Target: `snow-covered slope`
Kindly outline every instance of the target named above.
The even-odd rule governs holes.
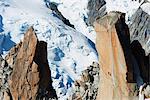
[[[96,35],[95,31],[94,31],[93,27],[86,24],[86,20],[88,17],[89,10],[87,9],[88,3],[91,0],[45,0],[45,2],[54,2],[58,4],[58,9],[62,14],[65,18],[69,19],[70,23],[74,25],[76,30],[80,32],[90,39],[92,41],[95,43]],[[127,24],[130,23],[132,15],[134,14],[144,1],[145,0],[100,0],[96,1],[92,1],[95,2],[100,2],[105,1],[106,3],[106,12],[114,11],[118,11],[124,13],[126,13],[126,22]],[[145,9],[143,10],[146,12],[150,11],[148,5],[146,4],[141,7]]]
[[[62,14],[65,18],[69,19],[70,23],[74,25],[76,30],[80,32],[90,39],[92,41],[95,43],[96,38],[96,34],[92,26],[90,26],[86,25],[85,20],[86,20],[88,16],[87,14],[88,10],[87,11],[88,0],[44,0],[47,2],[54,2],[58,4],[58,9]]]
[[[120,11],[118,12],[126,13],[126,23],[129,25],[135,22],[132,19],[132,18],[136,13],[140,6],[140,9],[141,7],[143,11],[150,15],[150,0],[70,0],[46,0],[44,1],[50,2],[54,2],[58,4],[58,9],[62,14],[64,16],[74,25],[76,30],[80,32],[86,36],[90,39],[95,43],[96,34],[92,26],[90,26],[86,24],[86,19],[87,21],[88,17],[93,17],[90,19],[94,20],[95,16],[99,17],[104,14],[105,14],[105,9],[107,13],[108,13],[112,11]],[[92,7],[96,7],[94,8],[90,11],[91,9],[88,9],[88,6]],[[150,47],[149,42],[147,42],[146,46],[149,47]],[[87,4],[90,2],[95,2],[90,4],[92,4],[92,6]],[[90,14],[90,16],[88,16],[89,12],[91,12]],[[150,41],[150,38],[147,40]],[[106,3],[106,4],[104,3],[105,1]],[[93,11],[94,9],[96,11]],[[105,8],[106,6],[106,10]]]
[[[148,2],[143,4],[142,6],[141,4],[141,7],[143,10],[144,11],[148,14],[150,15],[150,0],[148,4]]]
[[[136,11],[139,7],[144,1],[145,0],[106,0],[106,8],[107,12],[114,11],[119,11],[127,14],[126,17],[126,19],[129,19]]]
[[[26,32],[29,27],[33,26],[37,35],[40,41],[41,40],[46,41],[48,44],[48,58],[49,64],[52,74],[53,81],[53,85],[56,90],[59,99],[62,100],[66,100],[70,94],[73,89],[73,82],[78,79],[80,79],[80,75],[82,71],[86,69],[94,61],[98,62],[98,56],[95,48],[95,44],[89,39],[83,35],[79,32],[72,28],[67,26],[60,20],[52,14],[50,9],[49,9],[45,6],[45,2],[41,0],[36,0],[36,2],[33,0],[24,0],[26,1],[18,0],[6,0],[8,1],[2,0],[4,1],[0,1],[0,33],[0,45],[1,53],[7,53],[7,52],[15,43],[19,43],[20,41],[23,37],[24,32]],[[9,49],[5,49],[5,46],[9,47]]]

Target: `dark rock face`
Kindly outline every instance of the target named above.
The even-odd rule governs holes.
[[[38,65],[39,75],[39,87],[38,91],[39,93],[37,97],[38,100],[44,99],[44,98],[46,99],[51,98],[55,99],[53,98],[57,99],[57,96],[55,91],[52,86],[51,74],[48,63],[47,56],[47,43],[43,41],[39,41],[36,48],[36,52],[34,58],[34,62]],[[36,73],[35,76],[33,77],[36,77]]]
[[[56,16],[57,17],[65,23],[63,24],[65,24],[73,28],[74,28],[74,25],[71,24],[68,19],[65,18],[58,9],[57,6],[57,4],[53,2],[48,1],[50,0],[45,0],[46,4],[46,6],[52,10],[55,17]]]
[[[1,100],[40,100],[52,98],[57,99],[57,96],[55,91],[52,86],[51,74],[48,63],[47,58],[47,43],[46,43],[42,41],[38,41],[38,40],[33,30],[33,28],[30,28],[25,35],[23,42],[19,44],[15,47],[11,49],[9,53],[6,57],[6,60],[2,60],[1,65],[2,76],[4,77],[0,78],[3,82],[0,82],[0,87],[4,88],[2,90],[1,88],[0,94]]]
[[[96,98],[98,91],[99,75],[99,71],[100,71],[98,63],[94,62],[93,63],[93,64],[87,68],[87,69],[83,71],[81,76],[81,80],[79,80],[75,81],[75,88],[76,88],[75,92],[70,99],[71,100],[96,100]]]
[[[134,55],[132,54],[130,46],[130,36],[129,29],[125,22],[125,14],[122,14],[120,18],[120,20],[119,18],[115,26],[116,28],[117,33],[121,44],[123,49],[126,62],[128,71],[127,74],[127,78],[128,82],[134,82],[134,78],[135,79],[138,85],[139,86],[143,85],[143,80],[140,74],[140,71],[139,66],[136,60]]]
[[[104,16],[105,14],[106,16],[106,5],[105,7],[106,2],[103,0],[89,0],[88,5],[88,7],[87,7],[89,11],[88,16],[88,20],[87,18],[86,23],[89,25],[93,25],[93,23],[97,20],[95,19],[100,18]]]
[[[141,73],[141,77],[142,77],[144,82],[150,84],[150,65],[149,67],[150,63],[149,61],[150,59],[149,60],[150,54],[147,56],[146,57],[145,52],[141,45],[138,41],[139,40],[134,40],[131,44],[130,46],[131,48],[132,53],[134,56],[139,66],[140,71]]]
[[[147,56],[145,56],[145,52],[138,40],[134,41],[130,44],[130,34],[129,29],[125,22],[125,14],[122,14],[119,20],[117,21],[116,26],[117,33],[123,49],[128,71],[127,74],[127,78],[128,82],[135,82],[135,80],[138,86],[144,85],[143,84],[144,82],[149,83],[150,79],[149,78],[150,74],[148,73],[150,73],[149,62],[149,57]]]
[[[131,42],[135,40],[138,40],[142,46],[142,47],[145,51],[145,52],[147,56],[150,52],[150,50],[149,46],[150,42],[148,42],[150,37],[150,27],[149,22],[150,24],[150,15],[145,12],[144,12],[140,7],[132,17],[131,19],[131,23],[129,24],[130,38]]]
[[[125,22],[125,14],[122,14],[118,21],[117,22],[115,26],[116,26],[116,30],[121,44],[123,49],[128,71],[127,74],[127,80],[130,84],[131,83],[135,82],[137,85],[139,89],[139,100],[143,100],[144,98],[149,98],[150,91],[149,87],[150,87],[148,84],[150,84],[150,74],[149,59],[150,55],[146,56],[145,53],[144,49],[143,49],[141,44],[138,42],[141,40],[134,40],[130,45],[130,32],[128,27]],[[130,89],[136,90],[135,91],[136,93],[137,89],[131,88],[129,85]],[[145,46],[144,42],[146,43],[146,41],[142,41]],[[145,34],[146,33],[141,33],[141,35]],[[139,38],[138,36],[137,34],[137,38]],[[140,37],[141,39],[143,38],[141,37]],[[139,29],[134,29],[137,30]],[[141,23],[140,21],[139,23]],[[145,38],[147,38],[146,36]],[[142,97],[143,99],[141,99]],[[147,84],[144,84],[145,83]],[[131,95],[131,92],[130,93]]]

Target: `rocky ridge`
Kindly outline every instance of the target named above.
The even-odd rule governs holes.
[[[51,73],[48,65],[47,56],[47,45],[46,43],[42,41],[38,41],[38,40],[32,27],[26,33],[23,42],[12,48],[6,58],[1,60],[1,68],[0,89],[1,87],[0,95],[0,99],[3,100],[40,100],[52,98],[58,99],[55,91],[52,86]]]
[[[149,26],[150,20],[150,15],[142,10],[142,8],[139,8],[136,12],[131,18],[131,23],[127,26],[129,26],[130,35],[130,39],[132,43],[134,40],[138,40],[142,46],[145,51],[146,55],[150,54],[150,33],[149,35],[150,31],[150,24]]]
[[[70,99],[71,100],[95,100],[97,96],[98,90],[99,78],[99,76],[100,78],[99,73],[100,68],[99,70],[99,64],[95,62],[93,62],[93,64],[91,66],[87,67],[87,69],[82,72],[81,76],[81,80],[79,80],[75,81],[75,94],[74,92]]]
[[[105,94],[110,94],[110,99],[120,99],[128,98],[129,92],[131,88],[129,86],[127,82],[128,78],[126,80],[126,74],[131,74],[130,79],[135,82],[134,78],[133,80],[133,75],[126,70],[128,62],[127,62],[125,56],[124,58],[125,52],[123,46],[120,42],[118,34],[117,34],[115,25],[114,25],[119,18],[120,20],[120,15],[121,13],[116,12],[109,15],[108,13],[106,16],[105,8],[104,4],[106,3],[102,0],[94,0],[94,2],[88,2],[91,7],[88,8],[94,11],[90,11],[89,16],[90,16],[87,23],[91,25],[97,18],[102,20],[96,23],[95,26],[95,31],[96,29],[98,35],[97,40],[97,46],[99,54],[100,61],[100,68],[90,66],[87,70],[82,72],[82,79],[84,80],[79,80],[75,81],[76,92],[74,94],[71,99],[86,99],[95,99],[97,94],[97,85],[100,85],[99,93],[97,98],[101,98],[101,97],[105,99]],[[29,85],[29,91],[30,89],[30,84],[27,82],[31,80],[23,77],[27,77],[26,76],[22,76],[19,74],[16,75],[17,71],[13,74],[13,70],[15,71],[14,65],[18,71],[18,66],[22,66],[17,63],[21,60],[24,65],[27,66],[30,65],[34,67],[34,66],[41,65],[48,66],[47,61],[43,61],[43,59],[38,59],[42,56],[40,54],[36,54],[36,52],[45,52],[44,56],[47,55],[45,51],[42,51],[38,49],[32,51],[34,52],[27,52],[32,55],[25,58],[26,54],[19,53],[18,49],[22,48],[22,43],[21,43],[17,45],[12,53],[8,54],[9,56],[6,57],[5,60],[1,59],[2,63],[2,75],[4,75],[4,77],[2,77],[2,84],[3,90],[6,92],[1,93],[3,98],[17,98],[19,94],[19,98],[25,98],[20,94],[18,93],[23,93],[23,90],[15,88],[18,87],[23,87],[24,83],[28,85]],[[131,21],[133,21],[130,28],[130,33],[131,39],[132,41],[136,40],[140,41],[140,42],[147,53],[149,52],[149,34],[146,34],[149,32],[149,28],[147,23],[147,19],[149,23],[149,15],[143,11],[139,9],[135,14],[135,15]],[[52,94],[47,90],[52,88],[51,86],[47,89],[47,84],[50,83],[42,79],[43,75],[39,78],[41,79],[36,78],[37,80],[35,81],[41,81],[47,83],[45,84],[38,84],[40,88],[42,87],[38,93],[33,93],[33,95],[37,95],[38,100],[39,99],[44,98],[49,98],[47,94]],[[61,14],[56,7],[56,5],[54,5],[50,6],[55,8],[50,8],[57,14],[55,15],[60,16],[60,18],[65,24],[65,20],[68,24],[68,20],[61,18],[63,16],[59,14]],[[18,76],[22,78],[21,79],[25,79],[22,83],[13,84],[11,80],[15,80],[14,76]],[[147,92],[146,96],[143,91],[149,91],[149,87],[144,86],[143,89],[141,89],[140,93],[143,94],[147,97],[149,97]],[[36,46],[41,49],[40,45],[44,45],[46,44],[43,42],[38,42]],[[34,62],[30,62],[26,65],[26,59],[27,59],[29,58],[33,59]],[[27,68],[27,76],[29,76],[30,76],[30,70],[33,68],[29,68],[29,71]],[[18,62],[16,61],[17,57],[20,58],[18,55],[24,56],[19,59]],[[106,46],[110,46],[110,48],[108,47],[101,47],[105,45],[101,45],[104,44],[109,44]],[[27,97],[26,95],[28,95],[28,97],[32,97],[29,92],[29,94],[24,95]],[[105,88],[107,88],[109,87],[110,91],[105,90]],[[98,77],[99,71],[101,67],[100,73],[100,77]],[[47,73],[46,78],[50,77]],[[32,39],[36,42],[38,40],[34,39]],[[26,48],[26,43],[24,44],[25,48]],[[99,78],[100,79],[100,83],[98,83]],[[124,33],[124,30],[120,31]],[[27,90],[27,88],[23,88],[23,89]],[[145,77],[147,78],[148,73]],[[106,61],[108,63],[105,63],[105,59]],[[41,71],[42,73],[46,71]],[[94,78],[94,83],[93,80],[93,76]],[[136,25],[136,29],[134,28]],[[103,39],[100,37],[104,37]],[[132,58],[136,59],[136,57]],[[108,65],[106,64],[111,63]],[[18,80],[20,80],[20,79],[19,77]],[[44,47],[41,48],[45,48],[45,46]],[[45,68],[48,69],[48,67]],[[107,36],[104,35],[109,35]],[[43,64],[40,63],[45,63]],[[97,71],[94,70],[96,69]]]
[[[23,41],[21,42],[11,49],[4,59],[1,56],[0,65],[0,99],[3,100],[52,100],[58,100],[56,92],[53,88],[52,84],[51,73],[48,63],[47,58],[47,43],[43,41],[38,41],[36,34],[33,28],[31,27],[25,34]],[[83,100],[87,100],[96,99],[97,94],[98,90],[99,76],[99,67],[98,63],[94,62],[92,62],[94,63],[81,73],[81,80],[76,80],[74,83],[75,86],[73,94],[67,99],[72,100],[76,99]]]

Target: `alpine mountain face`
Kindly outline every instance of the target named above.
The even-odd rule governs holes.
[[[149,87],[150,79],[150,68],[149,64],[150,54],[150,0],[0,0],[0,99],[5,100],[109,100],[132,100],[136,99],[143,100],[150,97],[150,91]]]

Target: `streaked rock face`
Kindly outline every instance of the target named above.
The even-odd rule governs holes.
[[[100,18],[104,16],[105,14],[106,16],[106,5],[105,7],[106,2],[103,0],[89,0],[88,2],[88,6],[87,7],[89,11],[88,14],[88,20],[87,18],[86,23],[89,25],[93,25],[93,23],[97,20],[95,19]]]
[[[112,12],[107,15],[97,20],[94,25],[97,33],[96,46],[99,54],[100,72],[100,77],[99,90],[97,98],[97,100],[103,99],[101,100],[128,100],[137,99],[137,88],[134,86],[137,85],[139,89],[144,83],[148,83],[149,81],[149,77],[148,56],[145,56],[145,53],[142,47],[138,41],[134,41],[131,45],[130,42],[130,32],[128,27],[125,22],[125,15],[118,12]],[[141,94],[146,96],[144,98],[148,97],[149,93],[148,87],[146,84],[146,89],[141,90]],[[135,83],[137,84],[133,84],[133,82]]]
[[[131,42],[135,40],[138,40],[142,46],[145,51],[145,52],[147,56],[150,52],[150,24],[149,26],[150,20],[150,15],[145,12],[144,12],[140,7],[132,17],[131,19],[131,23],[129,25],[130,34],[130,38]]]
[[[120,14],[118,13],[111,13],[109,14],[103,18],[98,20],[94,25],[97,33],[96,46],[99,54],[100,72],[100,77],[99,90],[97,98],[97,100],[127,100],[129,95],[129,92],[127,84],[126,77],[127,69],[123,51],[116,32],[115,25],[116,22],[120,16]]]

